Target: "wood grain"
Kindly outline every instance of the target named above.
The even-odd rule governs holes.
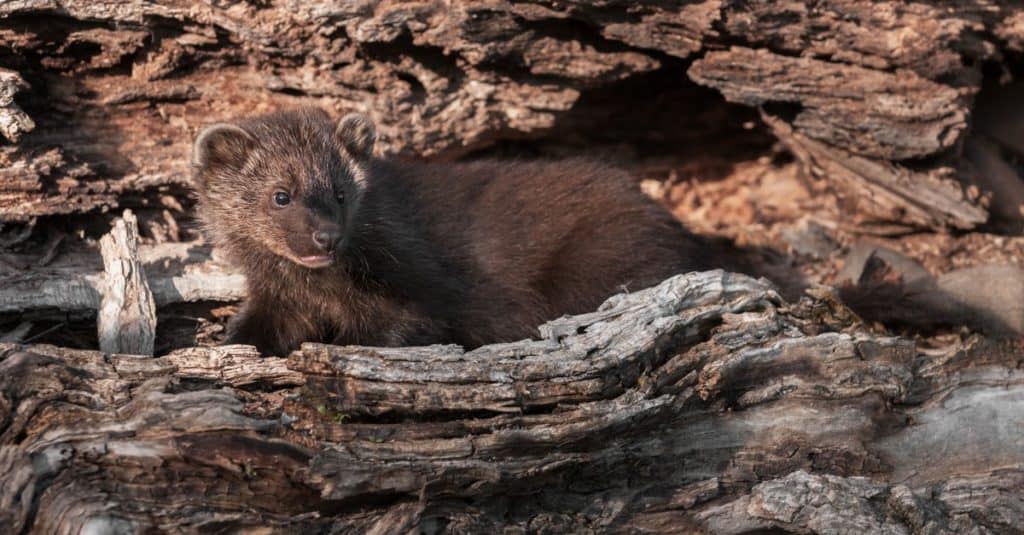
[[[138,225],[136,217],[130,210],[126,210],[121,217],[115,220],[111,231],[100,239],[100,250],[104,264],[104,274],[97,324],[100,350],[105,352],[152,356],[156,329],[156,306],[138,255]]]
[[[615,531],[744,533],[765,528],[807,533],[843,531],[959,533],[972,530],[1011,534],[1019,525],[1024,456],[1012,416],[1024,409],[1024,380],[1012,348],[974,338],[927,350],[906,339],[873,334],[832,301],[807,298],[796,304],[785,304],[769,286],[747,277],[716,271],[678,276],[648,290],[613,297],[597,312],[546,324],[546,339],[483,347],[470,352],[447,346],[393,349],[308,345],[286,357],[261,358],[247,346],[181,350],[160,358],[142,358],[44,346],[0,345],[0,522],[21,532],[44,533],[78,529],[187,532],[217,530],[406,532]]]

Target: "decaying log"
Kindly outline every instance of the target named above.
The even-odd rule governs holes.
[[[874,335],[830,301],[809,299],[787,306],[769,286],[747,277],[717,271],[677,276],[651,289],[613,297],[594,313],[561,319],[543,326],[543,339],[484,347],[468,352],[449,346],[384,349],[308,344],[287,357],[261,358],[248,346],[190,349],[151,359],[45,346],[0,345],[0,524],[28,533],[83,529],[124,532],[234,530],[259,527],[275,532],[677,532],[748,533],[754,531],[912,533],[1015,532],[1024,513],[1024,448],[1016,421],[1024,406],[1024,378],[1012,348],[975,338],[928,350],[902,338]]]
[[[614,297],[595,312],[543,325],[541,339],[481,347],[365,348],[308,344],[290,355],[262,358],[248,346],[193,347],[152,359],[120,353],[20,344],[33,324],[14,320],[0,335],[0,530],[17,533],[234,531],[362,533],[761,532],[1018,533],[1024,513],[1024,444],[1018,438],[1024,395],[1019,342],[950,335],[937,347],[877,333],[819,287],[799,303],[787,304],[765,283],[720,271],[682,275],[646,291]],[[572,146],[602,149],[660,139],[671,157],[730,150],[707,134],[719,122],[765,119],[752,135],[778,137],[812,175],[838,193],[855,228],[884,234],[917,229],[969,229],[1020,210],[1020,99],[996,77],[1020,72],[1019,54],[1024,51],[1024,3],[1004,1],[887,0],[623,2],[520,0],[425,2],[115,2],[22,0],[0,3],[0,221],[7,235],[0,236],[0,312],[100,309],[105,274],[97,247],[77,239],[29,270],[9,245],[27,242],[56,215],[118,213],[122,207],[189,206],[189,141],[205,123],[298,105],[368,113],[378,125],[382,153],[447,159],[519,146],[552,155]],[[218,263],[199,242],[142,246],[132,272],[146,277],[155,307],[187,301],[236,301],[244,295],[244,277]],[[958,297],[957,312],[1002,294],[996,320],[1023,326],[1021,271],[990,267],[952,273],[921,286]],[[986,277],[985,296],[971,282]],[[833,244],[808,249],[828,256]]]
[[[859,155],[881,159],[900,160],[930,155],[953,147],[967,128],[968,107],[965,96],[953,88],[929,80],[910,71],[884,72],[853,65],[844,65],[807,57],[793,58],[762,50],[734,47],[727,51],[712,52],[693,64],[687,74],[698,83],[715,87],[729,100],[755,106],[771,103],[787,103],[800,105],[791,123],[805,135],[820,142],[829,143]]]
[[[104,264],[104,274],[97,323],[100,350],[105,352],[152,356],[156,329],[156,306],[146,278],[138,252],[138,222],[131,210],[126,210],[121,217],[115,220],[111,231],[100,240],[100,250]]]
[[[7,69],[0,88],[20,89],[14,100],[26,113],[18,122],[37,125],[14,146],[0,148],[0,219],[23,221],[37,216],[109,209],[156,188],[188,186],[188,142],[202,124],[290,106],[315,104],[335,112],[366,111],[378,124],[383,152],[451,158],[509,141],[540,140],[542,146],[559,143],[568,132],[583,136],[585,145],[626,140],[618,116],[647,113],[631,120],[646,140],[694,130],[693,140],[711,145],[693,150],[726,150],[707,140],[708,123],[692,122],[688,113],[666,123],[661,108],[644,105],[652,93],[636,94],[628,88],[650,74],[664,80],[693,78],[744,104],[785,103],[796,111],[783,119],[797,134],[829,147],[807,165],[847,169],[834,180],[839,191],[852,183],[907,182],[872,210],[866,230],[893,231],[911,228],[972,228],[988,216],[980,197],[957,197],[971,174],[947,172],[962,169],[961,142],[984,78],[983,65],[1004,63],[1024,39],[1024,4],[998,0],[967,2],[882,0],[657,2],[653,3],[516,1],[288,3],[245,2],[202,4],[23,0],[0,5],[0,61]],[[934,211],[904,191],[926,189],[937,183],[942,193]],[[705,93],[693,110],[725,105]],[[0,124],[15,110],[13,102],[0,112]],[[871,169],[859,169],[856,158],[870,159]]]
[[[901,232],[914,228],[967,229],[985,222],[989,216],[977,194],[972,199],[968,190],[956,180],[957,170],[943,166],[924,172],[884,160],[857,155],[812,139],[777,117],[764,112],[761,117],[792,153],[804,163],[810,174],[819,178],[827,178],[840,202],[844,203],[851,218],[849,225],[884,234]]]
[[[958,144],[967,128],[968,98],[962,91],[931,81],[909,70],[883,72],[853,65],[836,64],[812,58],[792,58],[762,50],[735,47],[727,51],[710,53],[691,67],[688,74],[697,82],[717,88],[731,101],[758,106],[778,103],[795,104],[799,109],[789,121],[776,116],[763,116],[773,131],[816,177],[827,180],[848,203],[848,211],[861,226],[885,231],[884,225],[899,222],[912,228],[971,228],[987,220],[988,214],[977,198],[969,198],[953,167],[937,164],[922,173],[893,161],[924,157],[952,149]]]
[[[84,311],[97,310],[100,306],[105,276],[100,253],[93,247],[71,247],[48,266],[26,270],[0,271],[0,312],[18,312],[43,309],[55,309],[65,311]],[[160,307],[175,303],[203,301],[231,302],[241,300],[246,292],[244,275],[212,258],[210,246],[197,242],[180,242],[138,247],[140,260],[156,305]]]

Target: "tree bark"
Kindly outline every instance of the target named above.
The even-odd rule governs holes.
[[[798,303],[784,303],[766,283],[718,271],[679,276],[649,290],[613,297],[598,311],[545,324],[541,339],[482,347],[364,348],[307,344],[291,355],[262,358],[249,346],[183,348],[157,358],[8,342],[24,338],[32,324],[15,321],[0,343],[0,525],[12,533],[237,531],[361,533],[578,532],[1015,533],[1024,517],[1024,449],[1018,424],[1024,401],[1019,342],[953,334],[919,343],[868,327],[821,287]],[[541,155],[558,154],[569,146],[639,156],[652,146],[676,159],[712,152],[731,159],[735,147],[777,138],[803,166],[808,180],[823,181],[843,202],[847,225],[861,231],[893,235],[911,230],[965,230],[1020,215],[1023,108],[998,73],[1019,72],[1024,46],[1024,5],[1006,0],[667,1],[303,2],[184,2],[15,0],[0,4],[0,204],[0,248],[23,242],[41,220],[167,207],[188,213],[190,140],[204,124],[299,105],[368,113],[377,123],[382,154],[449,159],[525,146]],[[101,302],[103,269],[97,248],[78,239],[55,258],[0,254],[0,312],[97,310]],[[138,248],[155,306],[198,300],[234,301],[244,297],[244,278],[218,263],[207,246],[177,239]],[[1009,327],[1022,326],[1020,273],[1010,284],[990,271],[959,271],[934,283],[967,305],[1001,292]]]
[[[889,233],[915,229],[970,229],[986,221],[991,180],[978,180],[962,149],[988,63],[997,64],[1024,50],[1024,8],[1017,2],[987,0],[970,2],[829,0],[824,3],[714,0],[657,3],[504,1],[432,3],[394,2],[348,2],[335,6],[237,2],[208,5],[35,0],[21,0],[0,5],[0,58],[8,68],[0,77],[0,130],[18,145],[4,147],[0,217],[9,220],[113,208],[154,189],[187,186],[190,138],[205,123],[300,104],[324,106],[333,112],[364,111],[378,122],[383,152],[449,158],[511,140],[537,140],[549,145],[573,132],[590,145],[603,137],[628,136],[619,115],[637,114],[633,144],[642,149],[648,138],[677,139],[677,131],[697,130],[685,142],[706,140],[710,126],[682,113],[659,133],[666,110],[647,105],[651,95],[631,91],[628,82],[652,74],[713,87],[731,101],[765,108],[782,126],[773,129],[814,175],[848,199],[847,208],[866,231]],[[857,187],[880,194],[879,202],[857,202]],[[701,93],[692,104],[694,112],[719,104]],[[915,193],[930,190],[934,201],[922,203]],[[1000,217],[1021,217],[1018,212],[998,210]]]
[[[800,533],[833,532],[912,533],[1014,532],[1020,528],[1024,454],[1014,416],[1024,409],[1024,381],[1013,349],[975,339],[951,340],[948,347],[924,348],[902,338],[874,334],[829,298],[785,305],[770,287],[747,277],[716,271],[677,276],[652,289],[613,297],[596,312],[547,323],[540,340],[490,346],[469,352],[450,346],[388,349],[307,344],[286,358],[261,358],[248,346],[185,349],[154,359],[39,346],[0,345],[0,515],[15,532],[65,532],[78,526],[123,532],[232,530],[264,526],[275,532],[521,532],[610,531],[743,533],[774,528]]]

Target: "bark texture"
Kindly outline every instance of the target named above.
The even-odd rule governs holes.
[[[271,533],[555,533],[572,532],[1019,533],[1024,512],[1022,343],[955,334],[920,344],[867,327],[822,288],[792,305],[761,281],[718,271],[679,276],[649,290],[614,297],[597,311],[543,325],[542,339],[482,347],[364,348],[308,344],[291,355],[263,358],[246,346],[188,347],[158,358],[19,343],[34,327],[19,317],[0,341],[0,526],[12,533],[266,532]],[[1024,5],[1011,0],[798,0],[377,2],[12,0],[0,4],[0,249],[26,241],[40,221],[135,210],[150,243],[139,247],[131,272],[145,277],[157,307],[192,301],[237,301],[245,284],[170,214],[188,214],[190,140],[204,124],[291,106],[318,105],[332,112],[362,111],[377,121],[383,153],[450,159],[525,146],[548,155],[570,146],[636,157],[719,153],[728,160],[735,148],[776,138],[798,159],[808,177],[838,193],[851,228],[878,233],[974,228],[995,217],[1023,222],[1021,84],[999,84],[1024,70]],[[0,314],[97,311],[105,291],[101,254],[84,237],[62,246],[55,238],[40,257],[11,251],[0,255]],[[997,318],[1013,331],[1024,324],[1019,270],[962,270],[919,286],[946,292],[965,310],[994,294],[1009,295]]]
[[[123,216],[115,221],[111,232],[101,239],[100,246],[105,272],[102,297],[98,313],[98,328],[99,350],[110,353],[123,353],[153,356],[157,318],[155,302],[147,281],[138,252],[138,225],[136,217],[130,210],[126,210]]]
[[[1024,9],[1017,1],[973,0],[969,2],[829,0],[824,2],[707,0],[634,4],[624,1],[344,2],[340,3],[218,2],[218,4],[17,0],[0,5],[0,133],[17,144],[2,147],[0,218],[25,221],[35,216],[103,209],[131,203],[138,193],[188,184],[189,139],[202,124],[301,103],[320,105],[340,114],[351,109],[368,113],[379,125],[385,153],[453,157],[509,140],[556,140],[583,131],[584,143],[634,136],[634,146],[658,138],[684,144],[700,137],[709,124],[687,119],[714,105],[707,93],[652,98],[636,90],[648,76],[694,82],[719,90],[728,101],[762,107],[779,124],[771,128],[815,176],[828,181],[847,201],[851,222],[874,232],[898,232],[909,229],[970,229],[988,219],[986,191],[1001,190],[969,163],[962,150],[984,80],[984,66],[1007,70],[1007,57],[1022,53]],[[983,162],[980,172],[986,175],[1001,171]],[[1005,217],[1020,218],[1020,212],[998,210]],[[696,130],[693,137],[678,138],[678,131]]]
[[[66,532],[77,526],[115,532],[236,530],[264,525],[271,532],[619,532],[675,533],[694,530],[734,534],[774,528],[795,532],[948,533],[1017,532],[1021,518],[1024,452],[1015,415],[1024,409],[1024,381],[1012,349],[968,338],[941,348],[922,348],[905,339],[872,334],[828,297],[787,306],[769,286],[749,278],[717,271],[678,276],[652,289],[613,297],[594,313],[545,324],[544,339],[484,347],[469,353],[450,346],[391,349],[307,345],[286,358],[260,358],[246,346],[180,350],[156,359],[40,346],[0,345],[0,522],[18,532]]]

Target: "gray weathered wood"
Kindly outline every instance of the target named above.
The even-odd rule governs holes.
[[[0,312],[17,312],[45,309],[54,309],[66,311],[84,311],[97,310],[100,305],[105,277],[100,253],[92,247],[71,248],[60,254],[52,264],[42,268],[0,271]],[[210,247],[200,242],[183,242],[143,246],[139,248],[140,260],[156,305],[160,307],[176,303],[203,301],[233,302],[245,297],[245,279],[242,274],[212,258]]]
[[[105,352],[147,355],[153,355],[156,326],[156,306],[147,282],[138,253],[138,226],[136,217],[130,210],[126,210],[121,217],[115,220],[111,231],[100,239],[100,250],[104,264],[104,277],[102,287],[100,307],[97,316],[98,337],[100,349]]]
[[[827,300],[806,299],[787,305],[764,282],[717,271],[677,276],[652,289],[613,297],[599,311],[546,324],[545,339],[489,346],[466,352],[450,346],[392,349],[308,345],[288,356],[263,358],[246,346],[189,349],[150,359],[44,346],[0,345],[0,523],[21,532],[42,533],[91,529],[130,532],[264,529],[273,532],[686,532],[743,533],[770,528],[803,533],[1014,533],[1019,527],[1024,477],[1024,444],[1015,439],[1024,402],[1024,380],[1014,348],[975,337],[925,349],[906,339],[874,334]]]

